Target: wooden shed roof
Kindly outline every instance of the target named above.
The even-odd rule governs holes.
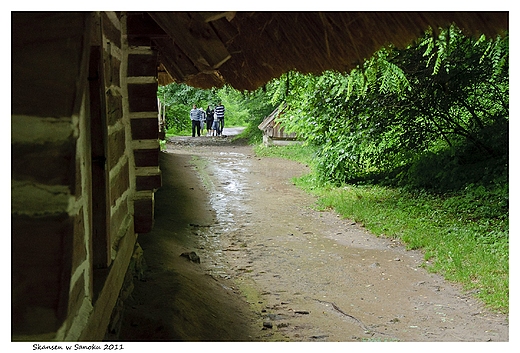
[[[218,87],[228,84],[239,90],[253,90],[290,70],[318,74],[326,70],[349,71],[383,46],[391,44],[401,47],[408,45],[430,27],[434,29],[454,23],[469,34],[484,34],[494,36],[508,29],[508,12],[128,12],[128,34],[132,39],[148,38],[159,51],[159,84],[164,85],[173,82],[183,82],[195,87],[204,88]]]
[[[261,130],[265,130],[269,125],[272,122],[282,113],[287,106],[285,102],[273,110],[270,115],[269,115],[259,124],[258,128]]]

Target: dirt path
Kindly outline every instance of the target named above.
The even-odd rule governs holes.
[[[249,146],[230,142],[232,138],[200,137],[173,138],[161,156],[163,186],[156,194],[156,224],[152,233],[139,237],[149,267],[144,280],[136,283],[132,306],[127,308],[121,334],[122,341],[336,341],[399,341],[414,342],[437,341],[463,342],[509,341],[508,317],[490,312],[457,286],[421,269],[422,255],[419,251],[407,251],[398,242],[373,236],[361,227],[330,212],[319,212],[313,209],[315,199],[292,185],[291,178],[308,172],[305,166],[281,159],[256,157]],[[193,250],[200,258],[200,264],[178,255]]]

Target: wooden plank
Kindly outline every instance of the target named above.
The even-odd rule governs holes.
[[[150,17],[148,13],[144,12],[129,12],[127,15],[127,36],[134,38],[148,38],[167,37],[167,35],[161,27]]]
[[[110,206],[108,203],[108,195],[110,192],[108,189],[109,172],[107,169],[107,144],[106,113],[105,90],[102,65],[103,65],[102,53],[103,48],[99,46],[91,46],[89,73],[90,105],[90,126],[92,169],[92,242],[93,249],[92,254],[94,268],[107,268],[110,262],[110,255],[108,250],[110,249],[109,238],[110,233],[108,219],[110,219]]]
[[[81,79],[86,73],[87,67],[83,61],[82,52],[84,51],[90,13],[86,12],[11,12],[11,78],[11,114],[47,117],[68,117],[78,113],[74,104],[80,99],[83,87]]]
[[[222,18],[225,18],[228,22],[232,20],[235,16],[236,15],[236,11],[230,11],[216,12],[208,11],[206,12],[201,12],[199,13],[204,22],[210,22],[218,20]]]
[[[172,39],[159,38],[155,38],[154,42],[160,51],[159,58],[165,69],[170,74],[172,78],[182,81],[188,76],[197,74],[200,71],[195,67],[193,63],[173,41]]]
[[[174,41],[190,59],[197,68],[201,71],[212,71],[218,68],[232,56],[229,53],[210,25],[206,23],[197,14],[181,13],[149,12],[150,16],[159,24],[164,31],[172,37]]]
[[[224,44],[228,48],[235,38],[239,37],[239,33],[236,27],[232,25],[229,21],[224,18],[220,18],[211,22],[210,26],[211,25],[217,33],[220,39]]]

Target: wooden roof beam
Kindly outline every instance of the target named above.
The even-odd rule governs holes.
[[[187,77],[199,73],[199,70],[180,48],[175,44],[171,38],[156,38],[153,40],[159,51],[159,60],[164,66],[166,70],[174,79],[182,81]]]
[[[199,18],[200,14],[193,14],[176,12],[172,13],[156,12],[150,12],[149,14],[166,33],[171,36],[176,44],[201,72],[212,72],[220,67],[225,62],[231,58],[231,56],[210,25]]]
[[[201,12],[200,14],[204,21],[205,22],[210,22],[218,20],[225,17],[228,22],[232,20],[235,16],[236,15],[236,11],[226,11],[224,12]]]

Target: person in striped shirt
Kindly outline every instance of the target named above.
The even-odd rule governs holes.
[[[215,120],[218,120],[219,124],[218,135],[221,135],[223,131],[224,127],[224,119],[225,109],[221,102],[219,102],[214,111],[215,111]]]

